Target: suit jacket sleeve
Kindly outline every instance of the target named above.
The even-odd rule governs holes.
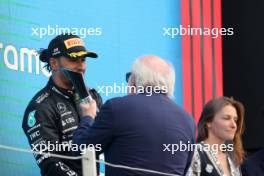
[[[91,117],[88,116],[84,117],[83,116],[78,127],[75,131],[74,134],[73,139],[73,143],[77,144],[79,146],[86,144],[85,145],[91,145],[97,146],[96,150],[98,154],[103,153],[105,150],[109,145],[113,136],[114,130],[114,116],[112,110],[111,103],[112,102],[108,101],[102,106],[94,121]],[[81,148],[83,147],[78,147]]]

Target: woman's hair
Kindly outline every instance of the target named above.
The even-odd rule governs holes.
[[[203,109],[203,110],[198,123],[198,135],[197,142],[200,142],[207,139],[208,138],[208,134],[207,123],[212,122],[215,115],[218,112],[224,107],[228,105],[229,105],[233,106],[236,110],[238,117],[238,119],[236,123],[237,125],[237,130],[236,130],[234,138],[232,142],[234,146],[234,158],[237,165],[240,165],[243,161],[245,153],[242,144],[241,136],[244,131],[244,116],[245,112],[244,107],[242,103],[233,99],[234,98],[222,97],[218,97],[220,98],[213,99],[207,103]]]

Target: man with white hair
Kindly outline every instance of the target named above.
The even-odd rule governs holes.
[[[96,104],[94,100],[88,105],[83,105],[83,112],[86,116],[82,118],[78,128],[74,133],[73,142],[79,145],[84,144],[88,145],[92,144],[96,145],[100,144],[102,150],[96,154],[104,153],[106,161],[114,164],[118,164],[127,166],[154,170],[173,174],[184,175],[188,169],[193,153],[188,146],[195,143],[195,125],[193,119],[180,107],[172,101],[175,78],[175,73],[172,66],[162,59],[156,56],[145,56],[136,60],[133,65],[131,72],[126,75],[127,80],[129,85],[128,90],[129,95],[122,97],[110,99],[103,105],[96,117]],[[106,176],[147,175],[157,175],[143,172],[115,168],[106,166],[105,172]]]
[[[156,56],[148,56],[137,59],[132,66],[132,72],[127,73],[126,78],[129,86],[128,87],[128,93],[140,93],[140,92],[152,94],[153,93],[162,93],[166,94],[170,97],[173,97],[174,89],[175,77],[175,73],[173,67],[169,64],[160,58]],[[132,75],[132,79],[129,79],[131,75]]]

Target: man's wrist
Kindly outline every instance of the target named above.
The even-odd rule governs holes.
[[[92,118],[94,121],[95,117],[95,116],[88,114],[83,114],[83,116],[81,117],[86,118]]]
[[[81,121],[84,121],[84,123],[89,123],[87,124],[92,125],[94,121],[94,119],[90,116],[83,116],[81,119]]]

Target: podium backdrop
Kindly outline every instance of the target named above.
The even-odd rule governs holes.
[[[221,95],[221,62],[217,62],[218,68],[215,80],[219,89],[215,94],[206,95],[206,99],[202,100],[199,96],[205,89],[201,85],[216,89],[211,84],[212,78],[206,75],[212,75],[212,71],[207,72],[215,63],[211,64],[203,70],[201,66],[203,59],[210,56],[198,56],[197,52],[205,50],[211,43],[204,45],[192,45],[193,38],[183,38],[179,35],[173,37],[165,34],[165,29],[178,27],[182,24],[190,23],[190,19],[196,21],[200,19],[191,18],[200,14],[193,5],[179,0],[166,0],[162,1],[144,0],[140,1],[128,0],[114,0],[104,1],[100,0],[52,1],[46,1],[24,0],[20,1],[12,0],[0,0],[0,7],[0,132],[0,144],[29,149],[29,145],[21,127],[24,110],[34,94],[44,86],[48,80],[49,74],[44,68],[35,52],[40,48],[46,48],[51,39],[61,32],[71,31],[82,37],[88,49],[97,52],[99,56],[98,60],[87,59],[87,69],[85,80],[88,86],[98,89],[98,86],[125,86],[125,73],[129,71],[133,60],[139,56],[151,54],[159,56],[171,62],[174,66],[176,71],[175,96],[174,100],[179,104],[185,107],[197,119],[203,104],[206,100],[214,96]],[[1,175],[23,175],[32,176],[39,175],[39,170],[32,154],[12,152],[0,149],[0,165]],[[101,93],[104,101],[112,97],[125,95],[124,93],[110,94]],[[190,105],[200,103],[194,110]],[[199,83],[200,78],[210,81]],[[195,81],[195,77],[188,77],[198,75],[199,79]],[[221,51],[221,48],[214,47],[214,50]],[[201,23],[193,23],[199,27]],[[207,11],[211,7],[204,7]],[[221,57],[217,57],[218,61],[221,61]],[[195,48],[194,52],[189,47]],[[218,20],[221,16],[215,16]],[[191,56],[192,52],[197,53]],[[195,90],[192,95],[191,90]]]

